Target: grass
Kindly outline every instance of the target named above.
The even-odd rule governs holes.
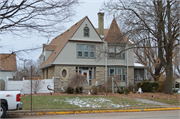
[[[115,109],[119,109],[127,107],[128,108],[134,108],[143,107],[154,106],[151,104],[149,104],[138,102],[134,100],[125,98],[121,98],[110,96],[80,96],[70,95],[64,96],[66,95],[56,96],[51,95],[53,96],[48,95],[50,96],[33,96],[32,99],[32,106],[33,110],[46,109],[63,109],[61,110],[70,109],[68,110],[75,109]],[[30,110],[31,106],[31,97],[29,96],[23,96],[21,97],[21,101],[23,104],[23,110]]]
[[[176,99],[168,98],[160,99],[162,98],[147,98],[150,100],[160,102],[169,104],[174,105],[180,105],[180,100]]]

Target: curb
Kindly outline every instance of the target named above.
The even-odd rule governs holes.
[[[173,108],[163,108],[149,109],[137,109],[123,110],[100,110],[86,111],[75,111],[61,112],[38,112],[37,115],[52,115],[59,114],[57,115],[66,114],[81,114],[96,113],[107,113],[122,112],[134,112],[149,111],[160,111],[175,110],[180,110],[180,107],[175,107]]]
[[[23,113],[18,112],[10,113],[11,112],[7,113],[6,117],[7,115],[7,117],[10,116],[26,116],[41,115],[58,115],[73,114],[83,114],[98,113],[110,113],[125,112],[138,112],[153,111],[161,111],[176,110],[180,110],[180,107],[174,107],[170,108],[163,108],[147,109],[137,109],[121,110],[100,110],[84,111],[64,111],[60,112],[62,111],[58,112],[60,111],[54,112],[29,112],[31,111],[27,112],[21,112]]]

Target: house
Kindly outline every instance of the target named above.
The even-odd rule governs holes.
[[[75,24],[69,29],[52,40],[48,45],[44,44],[43,45],[42,53],[39,58],[40,60],[40,67],[39,67],[42,71],[42,75],[44,79],[49,79],[54,77],[54,84],[55,92],[60,92],[62,87],[67,86],[67,82],[70,77],[76,72],[78,72],[87,77],[89,87],[94,86],[97,81],[99,86],[104,83],[107,79],[107,77],[117,75],[119,76],[119,85],[124,87],[127,86],[134,85],[139,81],[137,80],[142,80],[146,79],[146,68],[142,65],[134,63],[134,54],[133,49],[123,51],[123,49],[135,46],[132,41],[131,41],[121,33],[119,28],[116,22],[115,17],[113,20],[109,29],[104,29],[104,13],[98,13],[98,28],[95,28],[87,16],[85,17]],[[144,73],[139,75],[134,73]],[[100,59],[98,61],[95,59]],[[133,79],[136,77],[138,79]]]
[[[16,58],[16,54],[0,54],[0,78],[1,90],[2,88],[5,89],[5,82],[8,80],[13,80],[14,77],[17,70]]]

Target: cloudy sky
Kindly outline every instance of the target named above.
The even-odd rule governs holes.
[[[43,43],[47,43],[48,40],[48,38],[41,37],[38,35],[23,37],[13,36],[12,34],[8,34],[6,35],[2,35],[0,39],[0,46],[2,46],[0,50],[0,53],[10,53],[13,51],[14,51],[33,48],[40,47],[41,47]],[[65,25],[66,29],[68,29],[73,25],[87,15],[96,29],[98,26],[98,18],[97,14],[100,10],[102,3],[108,0],[82,0],[80,1],[84,3],[79,4],[81,5],[76,9],[77,13],[76,16],[73,17],[73,21]],[[22,52],[17,54],[17,63],[21,63],[23,62],[18,59],[21,58],[26,59],[30,59],[37,60],[41,53],[42,49],[41,49],[26,53]],[[106,28],[110,25],[111,21],[112,20],[106,20],[106,18],[105,17],[104,26]],[[63,32],[62,30],[59,34],[58,32],[57,35],[55,37]],[[49,40],[51,41],[53,37],[51,38]]]

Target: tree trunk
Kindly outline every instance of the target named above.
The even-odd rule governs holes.
[[[165,88],[165,94],[173,94],[172,87],[172,77],[173,79],[172,74],[172,70],[173,72],[172,65],[172,56],[167,56],[167,60],[166,71],[166,75]]]

